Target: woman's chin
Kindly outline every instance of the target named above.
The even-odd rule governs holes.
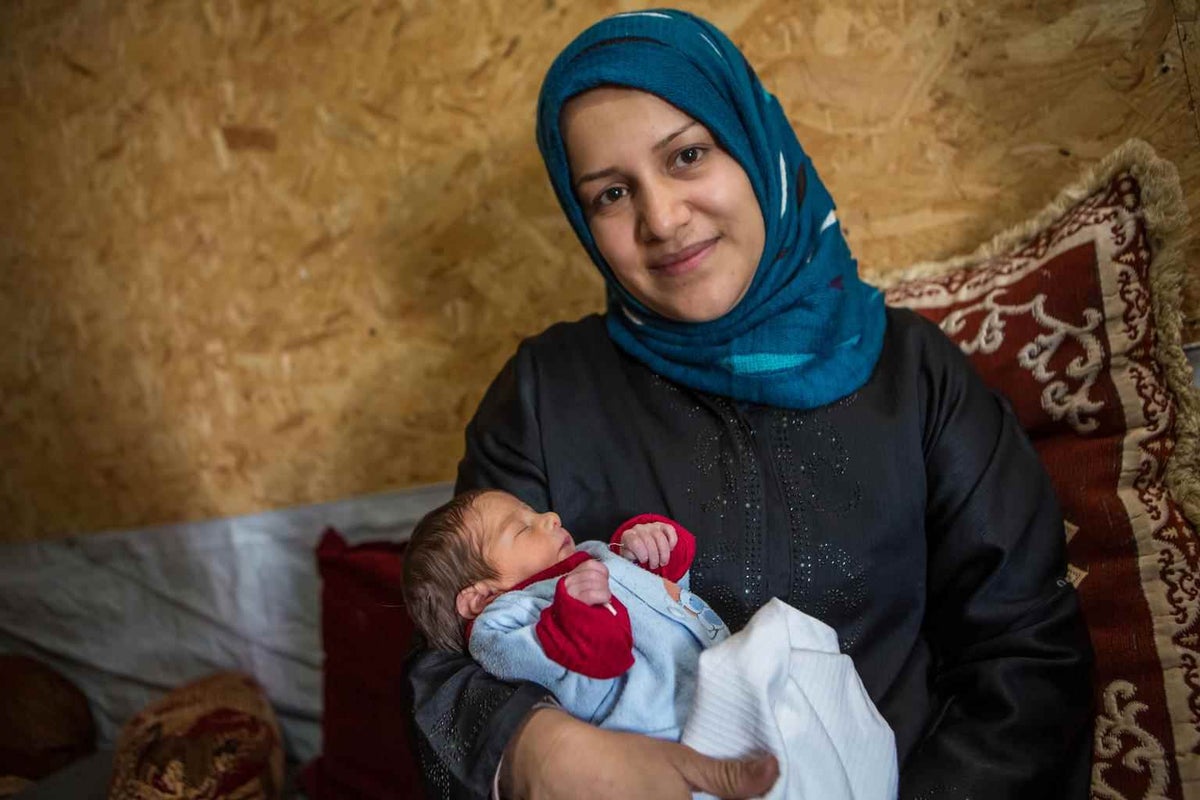
[[[703,323],[717,320],[729,313],[736,306],[737,302],[712,298],[707,298],[689,302],[682,302],[676,301],[651,307],[660,315],[676,322],[695,323]]]
[[[726,315],[736,307],[745,295],[748,286],[705,285],[706,281],[690,286],[663,287],[654,298],[638,298],[647,306],[661,316],[677,322],[700,323],[715,321]]]

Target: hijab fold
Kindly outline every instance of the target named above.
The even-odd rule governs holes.
[[[862,282],[837,220],[834,203],[796,137],[777,100],[763,86],[736,46],[711,24],[688,13],[665,9],[617,14],[589,27],[558,56],[544,79],[538,103],[537,138],[558,201],[584,247],[599,268],[608,286],[607,328],[616,345],[659,374],[680,384],[735,400],[796,409],[816,408],[851,394],[868,380],[880,354],[886,321],[882,293]],[[735,308],[716,320],[700,323],[674,321],[652,311],[622,287],[596,246],[573,188],[560,123],[561,108],[569,99],[592,88],[616,85],[653,93],[703,124],[747,173],[764,218],[765,247],[750,287]]]

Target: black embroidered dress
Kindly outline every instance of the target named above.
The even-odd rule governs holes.
[[[826,407],[804,412],[738,403],[673,385],[614,348],[600,316],[555,326],[523,344],[493,383],[469,427],[457,488],[502,487],[537,508],[557,511],[577,540],[603,538],[623,520],[644,512],[678,518],[698,539],[690,586],[737,631],[769,597],[778,597],[833,626],[873,700],[896,734],[903,797],[1086,797],[1089,775],[1091,650],[1074,591],[1066,581],[1062,518],[1051,487],[1034,451],[1005,404],[985,387],[953,343],[929,322],[906,310],[889,309],[884,349],[871,379],[853,395]],[[418,737],[430,786],[445,797],[486,797],[506,742],[531,705],[547,695],[540,686],[501,684],[460,654],[417,653],[409,668]]]

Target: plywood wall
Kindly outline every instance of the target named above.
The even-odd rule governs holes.
[[[450,479],[461,447],[461,429],[489,380],[523,336],[601,307],[600,284],[556,208],[533,143],[532,116],[539,80],[555,53],[591,20],[646,3],[549,0],[262,1],[6,0],[0,8],[0,539],[18,539],[240,513]],[[782,100],[842,209],[852,246],[865,266],[892,267],[962,252],[1046,204],[1059,187],[1131,135],[1144,138],[1180,166],[1193,216],[1200,220],[1200,120],[1188,94],[1200,77],[1196,0],[768,0],[732,2],[684,2],[731,34]]]

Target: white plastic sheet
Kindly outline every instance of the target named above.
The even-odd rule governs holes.
[[[0,545],[0,652],[24,653],[50,665],[74,682],[88,697],[97,721],[101,747],[112,744],[125,721],[151,701],[187,681],[223,669],[239,669],[254,675],[263,685],[281,722],[288,758],[304,762],[320,751],[321,682],[320,591],[314,549],[326,525],[338,528],[351,543],[375,539],[405,540],[422,514],[451,496],[449,483],[410,490],[240,517],[28,543]]]

